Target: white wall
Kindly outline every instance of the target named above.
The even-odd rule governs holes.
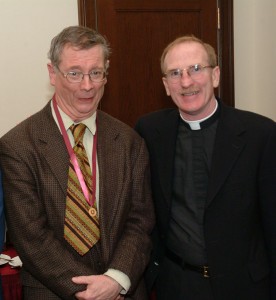
[[[276,121],[276,61],[275,57],[276,53],[276,37],[275,33],[276,23],[276,0],[234,0],[234,36],[235,82],[235,97],[236,107],[260,113],[269,117]]]
[[[78,25],[78,13],[77,0],[0,0],[0,36],[1,40],[0,47],[0,118],[1,122],[0,131],[0,136],[25,118],[41,109],[52,96],[53,90],[49,83],[47,67],[47,55],[50,45],[51,39],[66,26],[74,25]]]
[[[35,112],[41,109],[52,96],[53,90],[49,83],[47,68],[47,55],[52,37],[66,26],[78,24],[78,15],[77,0],[0,0],[0,36],[1,40],[0,53],[0,118],[1,122],[0,131],[0,137],[16,124]],[[276,37],[274,31],[276,27],[276,0],[234,0],[234,38],[235,70],[235,87],[236,107],[257,112],[276,120],[276,61],[275,57],[276,51]]]

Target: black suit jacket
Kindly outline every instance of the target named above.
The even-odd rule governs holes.
[[[208,262],[211,272],[211,282],[216,300],[239,299],[239,290],[243,287],[251,286],[270,275],[271,281],[271,299],[276,299],[275,287],[276,247],[276,126],[274,122],[260,115],[231,108],[220,103],[221,109],[214,146],[212,162],[204,221],[204,232]],[[169,109],[152,113],[141,118],[135,128],[146,141],[150,155],[152,178],[152,188],[156,212],[157,224],[153,234],[154,246],[151,262],[147,274],[149,288],[153,285],[163,256],[170,216],[174,157],[177,131],[179,119],[179,113],[177,109]]]

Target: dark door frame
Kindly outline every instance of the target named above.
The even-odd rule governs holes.
[[[218,92],[220,97],[222,98],[224,102],[231,106],[235,107],[234,82],[234,53],[233,30],[233,0],[217,0],[218,12],[218,41],[217,50],[219,63],[221,70],[221,82],[220,87]],[[78,10],[79,24],[85,26],[91,26],[91,24],[94,24],[93,28],[97,30],[97,0],[78,0]],[[87,5],[88,1],[90,5]],[[88,15],[89,17],[89,23],[88,20]]]

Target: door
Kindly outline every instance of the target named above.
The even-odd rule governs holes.
[[[108,38],[112,49],[109,73],[105,93],[99,108],[133,127],[139,116],[152,111],[173,106],[172,100],[166,95],[161,78],[160,63],[160,57],[165,46],[177,37],[187,34],[193,34],[211,44],[217,51],[222,74],[221,84],[216,93],[226,103],[233,106],[234,100],[232,34],[232,0],[215,0],[97,0],[79,0],[79,19],[80,25],[84,25],[95,29]]]

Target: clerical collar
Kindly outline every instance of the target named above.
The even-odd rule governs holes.
[[[184,125],[188,128],[192,130],[198,130],[206,128],[210,125],[216,120],[217,120],[219,113],[219,108],[217,100],[216,101],[216,105],[214,110],[211,114],[204,118],[199,120],[193,121],[187,120],[183,118],[181,114],[180,115],[181,119],[184,121]]]

